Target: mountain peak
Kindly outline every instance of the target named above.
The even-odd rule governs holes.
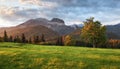
[[[64,24],[65,23],[62,19],[56,18],[54,18],[50,21],[52,22],[56,22]]]
[[[37,19],[33,19],[35,20],[44,22],[48,22],[49,20],[45,18],[35,18]]]

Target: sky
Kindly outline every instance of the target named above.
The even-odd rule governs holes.
[[[64,20],[66,24],[66,25],[79,24],[83,23],[84,20],[91,17],[95,17],[95,20],[102,21],[100,22],[104,25],[113,25],[119,23],[120,23],[120,0],[0,0],[0,27],[15,26],[24,22],[30,19],[41,18],[46,18],[50,20],[53,18],[59,18]]]

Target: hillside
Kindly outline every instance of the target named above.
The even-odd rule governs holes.
[[[28,37],[28,40],[31,36],[31,38],[35,36],[41,36],[43,33],[45,37],[45,39],[51,39],[59,36],[60,35],[56,32],[44,26],[38,25],[34,25],[36,26],[19,26],[8,28],[2,28],[0,31],[0,36],[3,36],[4,32],[4,30],[6,30],[9,37],[11,35],[14,37],[18,35],[19,36],[21,36],[22,33],[24,33],[27,39]],[[52,37],[51,38],[51,36],[52,36]]]
[[[10,43],[0,43],[0,69],[120,69],[120,50],[116,49],[102,49],[90,48],[74,47],[70,47],[52,46],[46,46],[36,45],[28,44]]]

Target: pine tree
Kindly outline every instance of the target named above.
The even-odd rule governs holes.
[[[39,43],[40,42],[39,37],[40,36],[34,36],[34,43]]]
[[[14,43],[15,42],[21,43],[21,41],[19,37],[20,36],[16,36],[14,39]]]
[[[8,42],[8,36],[6,30],[4,32],[4,38],[3,36],[4,42]]]
[[[61,47],[64,43],[63,42],[63,38],[62,37],[58,37],[56,43],[56,45],[61,45]]]
[[[45,42],[45,38],[43,33],[41,37],[41,42]]]
[[[0,42],[3,42],[3,37],[0,37]]]
[[[24,43],[26,43],[26,38],[23,32],[21,42]]]
[[[13,42],[13,37],[11,35],[9,38],[9,42]]]
[[[83,40],[84,41],[87,43],[91,43],[93,46],[94,47],[98,47],[106,42],[106,29],[104,25],[103,27],[99,21],[94,21],[94,20],[93,16],[92,18],[86,20],[88,21],[84,22],[84,27],[82,29],[81,33],[81,37]]]

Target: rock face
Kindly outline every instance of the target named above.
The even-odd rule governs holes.
[[[53,18],[50,22],[54,24],[63,25],[65,25],[65,22],[61,19],[57,18]]]

